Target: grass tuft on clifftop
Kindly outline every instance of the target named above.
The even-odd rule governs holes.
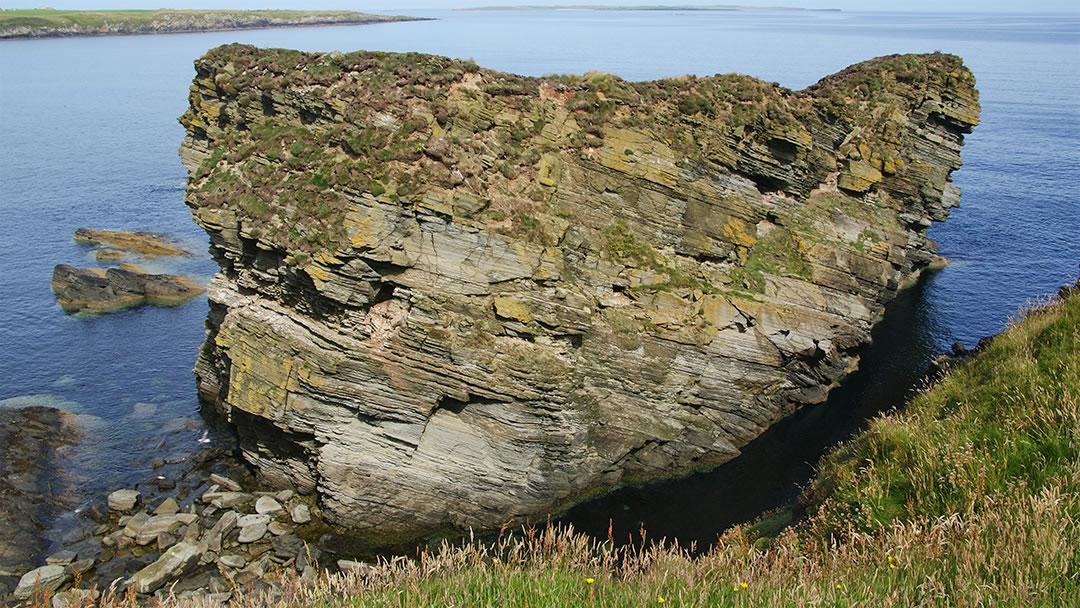
[[[739,526],[725,533],[716,547],[698,558],[672,545],[618,549],[567,529],[531,530],[491,545],[447,546],[413,560],[401,558],[363,571],[309,580],[282,580],[281,600],[239,596],[232,605],[241,606],[679,606],[1069,606],[1080,596],[1080,361],[1080,283],[1068,296],[1030,310],[971,362],[960,364],[900,413],[877,418],[863,434],[823,458],[817,478],[804,497],[807,517],[770,539],[759,537],[771,525]]]

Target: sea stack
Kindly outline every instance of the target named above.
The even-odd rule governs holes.
[[[317,54],[235,45],[216,48],[197,61],[181,155],[191,175],[186,198],[221,268],[209,289],[208,333],[196,367],[200,396],[224,410],[239,433],[244,456],[267,482],[317,494],[328,519],[382,541],[538,519],[623,484],[679,475],[727,462],[771,423],[802,406],[823,401],[834,382],[853,369],[885,304],[935,257],[925,229],[960,201],[949,174],[959,167],[963,136],[979,122],[974,77],[957,57],[941,54],[886,56],[855,65],[798,92],[738,74],[631,83],[607,74],[529,78],[482,69],[471,62],[426,55],[364,52]]]

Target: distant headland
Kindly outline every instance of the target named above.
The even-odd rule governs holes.
[[[735,5],[683,5],[679,6],[667,5],[557,5],[553,6],[527,5],[518,5],[514,6],[493,6],[462,8],[455,10],[468,11],[503,11],[526,10],[594,10],[617,11],[777,11],[826,12],[837,12],[841,9],[830,8],[816,9],[778,6],[770,7]]]
[[[84,36],[177,33],[324,25],[352,25],[421,20],[413,17],[378,15],[349,11],[243,10],[83,10],[73,11],[46,9],[0,9],[0,40]]]

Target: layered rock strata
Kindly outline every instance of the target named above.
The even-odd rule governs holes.
[[[378,539],[397,539],[449,529],[490,528],[541,516],[622,484],[685,473],[725,462],[773,422],[801,406],[824,401],[830,386],[852,369],[887,301],[934,257],[925,229],[960,201],[949,174],[959,166],[963,135],[978,123],[979,108],[973,77],[957,57],[940,54],[883,57],[855,65],[798,93],[740,75],[630,83],[606,74],[527,78],[482,69],[471,63],[418,54],[315,54],[227,45],[197,60],[181,155],[191,174],[186,200],[222,269],[211,284],[208,334],[196,367],[200,396],[225,410],[238,431],[245,456],[266,481],[318,493],[327,518]]]

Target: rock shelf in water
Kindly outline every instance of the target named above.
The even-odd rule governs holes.
[[[76,268],[61,263],[54,268],[51,286],[61,307],[67,312],[105,312],[147,304],[174,306],[185,302],[203,293],[205,288],[186,277],[167,274],[152,274],[135,265],[125,264],[110,269],[90,268]]]
[[[54,267],[51,286],[65,312],[88,312],[99,313],[148,304],[167,306],[179,305],[205,292],[205,288],[187,277],[168,274],[153,274],[136,265],[125,263],[113,268],[77,268],[63,264]],[[133,254],[146,258],[191,254],[160,236],[145,232],[129,232],[79,228],[72,237],[75,242],[99,247],[95,254],[99,263],[119,260]]]
[[[167,241],[160,236],[144,232],[134,232],[114,231],[85,228],[77,228],[72,239],[78,243],[107,247],[101,251],[108,252],[107,257],[116,255],[117,250],[125,250],[135,252],[145,257],[189,255],[188,252]]]
[[[632,83],[604,74],[527,78],[483,69],[472,63],[419,54],[316,54],[234,45],[216,48],[197,61],[181,156],[191,175],[185,200],[208,235],[221,271],[211,284],[208,332],[196,369],[200,395],[226,412],[238,431],[243,454],[266,481],[318,494],[326,518],[379,540],[400,539],[452,529],[489,528],[546,515],[623,484],[677,475],[727,462],[771,423],[803,405],[822,402],[833,384],[852,369],[887,301],[935,257],[925,229],[960,201],[949,174],[959,167],[963,136],[979,122],[974,78],[957,57],[941,54],[890,56],[859,63],[798,92],[738,74]]]

